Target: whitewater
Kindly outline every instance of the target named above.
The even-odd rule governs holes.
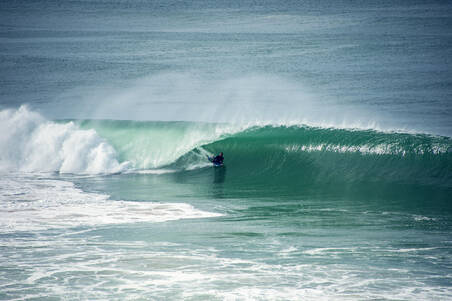
[[[1,1],[0,5],[0,300],[452,300],[452,84],[452,6],[447,2],[423,1],[374,2],[314,1],[109,1]],[[215,168],[206,158],[224,152],[225,166]]]

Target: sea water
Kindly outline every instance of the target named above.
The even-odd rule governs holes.
[[[452,100],[452,35],[452,6],[446,2],[420,1],[379,2],[317,1],[211,1],[17,1],[0,3],[0,300],[452,300]],[[226,166],[213,168],[206,158],[223,151]]]

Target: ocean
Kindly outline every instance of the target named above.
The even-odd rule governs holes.
[[[0,300],[452,300],[452,60],[452,5],[446,1],[136,1],[128,0],[1,1],[0,6]],[[206,158],[224,152],[225,166],[214,167]]]

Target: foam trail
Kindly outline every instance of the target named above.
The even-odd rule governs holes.
[[[116,157],[116,150],[104,140],[93,130],[82,130],[72,122],[62,124],[49,121],[37,113],[30,111],[25,105],[16,110],[5,110],[0,112],[0,128],[4,129],[0,135],[0,169],[5,170],[16,170],[28,172],[41,171],[47,172],[54,171],[65,173],[78,173],[91,174],[120,172],[128,168],[130,162],[119,163]]]
[[[145,222],[162,222],[182,219],[216,217],[220,214],[200,210],[195,208],[190,204],[182,203],[134,202],[109,200],[109,195],[99,193],[85,192],[78,188],[71,182],[52,179],[37,179],[32,175],[26,175],[14,173],[7,175],[0,175],[0,233],[5,233],[19,231],[39,231],[43,230],[84,226],[102,226],[106,225]]]

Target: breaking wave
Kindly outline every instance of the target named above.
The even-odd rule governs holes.
[[[263,177],[287,179],[307,176],[321,178],[323,182],[336,176],[349,181],[384,179],[391,181],[411,180],[426,184],[437,184],[450,186],[452,182],[452,138],[420,134],[355,129],[325,128],[302,125],[241,125],[183,122],[153,122],[106,120],[49,121],[24,107],[0,112],[0,126],[5,129],[0,136],[0,165],[3,170],[36,171],[56,171],[62,173],[85,173],[90,174],[128,172],[159,174],[197,169],[209,166],[205,156],[222,151],[226,154],[226,164],[229,169],[239,170],[236,177]]]

